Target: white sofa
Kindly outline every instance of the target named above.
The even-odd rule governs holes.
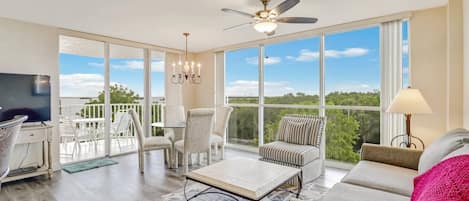
[[[420,151],[408,149],[366,144],[362,145],[361,160],[342,180],[341,183],[336,184],[325,196],[324,201],[406,201],[410,200],[413,190],[413,183],[414,177],[426,171],[439,162],[447,158],[458,155],[469,154],[469,131],[462,129],[457,129],[447,133],[433,143],[424,151]]]

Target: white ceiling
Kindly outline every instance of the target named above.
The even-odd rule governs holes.
[[[0,0],[0,17],[4,17],[53,26],[109,36],[167,47],[180,49],[184,49],[184,39],[180,33],[188,31],[192,34],[189,39],[189,50],[194,52],[265,38],[264,34],[255,32],[251,27],[225,32],[223,28],[249,21],[249,19],[242,16],[223,13],[219,10],[225,7],[253,13],[261,8],[261,3],[257,0],[13,0]],[[308,25],[280,24],[277,35],[286,34],[363,19],[391,14],[399,12],[434,7],[446,4],[448,0],[302,0],[297,6],[281,16],[319,17],[318,24]],[[272,0],[270,7],[277,5],[282,0]]]

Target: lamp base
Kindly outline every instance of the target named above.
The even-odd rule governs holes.
[[[391,142],[391,146],[393,146],[394,141],[398,140],[399,138],[403,138],[404,140],[398,144],[398,147],[411,148],[417,149],[417,146],[412,139],[416,139],[422,146],[422,149],[425,149],[425,145],[423,141],[419,138],[414,136],[405,134],[400,134],[402,135],[398,135],[392,138]]]

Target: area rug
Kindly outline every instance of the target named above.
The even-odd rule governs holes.
[[[322,199],[329,189],[329,188],[319,185],[315,183],[309,183],[304,186],[301,193],[299,198],[296,198],[296,189],[286,190],[277,190],[273,192],[263,199],[261,201],[321,201]],[[216,194],[223,191],[211,188],[206,191],[211,193],[198,196],[191,200],[196,201],[234,201],[234,199],[224,195]],[[186,187],[186,194],[187,198],[189,198],[196,194],[209,188],[208,186],[198,183],[193,182],[189,182]],[[185,201],[184,192],[184,187],[170,194],[162,196],[162,201]],[[245,199],[234,196],[240,201],[246,201]]]
[[[101,167],[118,164],[119,163],[115,161],[110,159],[111,158],[100,158],[102,159],[97,159],[86,161],[76,163],[65,165],[61,168],[65,171],[69,173],[75,173],[84,171]]]

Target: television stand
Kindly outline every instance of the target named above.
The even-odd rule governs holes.
[[[30,144],[41,144],[42,155],[42,159],[37,161],[39,165],[38,166],[20,167],[13,170],[10,166],[10,170],[11,174],[4,178],[1,182],[3,183],[11,181],[14,181],[26,178],[44,175],[48,176],[48,178],[51,178],[53,173],[52,166],[51,150],[52,130],[53,126],[42,124],[44,125],[27,125],[22,127],[19,134],[17,139],[15,145]],[[33,150],[29,155],[35,154]]]

